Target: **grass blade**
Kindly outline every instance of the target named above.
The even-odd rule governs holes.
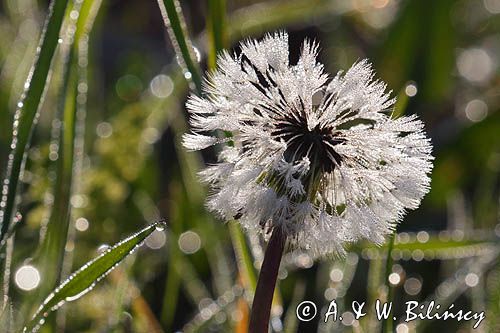
[[[88,34],[101,3],[101,0],[85,0],[79,7],[78,3],[72,10],[79,13],[77,21],[72,23],[73,27],[68,29],[67,38],[72,41],[65,65],[63,84],[63,93],[61,97],[61,104],[62,124],[59,129],[58,152],[58,157],[56,168],[56,177],[53,194],[54,202],[47,226],[47,230],[39,252],[41,262],[40,267],[45,268],[43,272],[44,279],[40,289],[41,296],[54,288],[59,281],[61,273],[70,220],[70,200],[73,190],[73,183],[77,119],[77,110],[79,109],[77,101],[80,68],[78,62],[79,47],[82,37]],[[69,32],[74,30],[74,35]]]
[[[164,221],[159,221],[147,227],[118,243],[113,246],[96,258],[84,265],[74,273],[50,294],[45,300],[30,322],[24,327],[23,332],[34,332],[38,331],[49,313],[56,310],[67,302],[73,301],[78,299],[88,292],[114,268],[128,256],[136,250],[151,233],[158,229],[162,229],[166,226]]]
[[[394,232],[390,237],[388,242],[387,255],[385,265],[384,282],[386,286],[387,291],[387,295],[386,302],[392,302],[393,300],[394,289],[393,288],[389,281],[389,275],[392,273],[393,259],[392,255],[391,255],[394,245],[396,233]],[[393,317],[391,316],[387,319],[382,321],[382,325],[381,332],[385,332],[389,333],[393,331]]]
[[[225,24],[226,19],[225,15],[226,11],[226,0],[209,0],[208,5],[209,15],[207,19],[208,21],[208,28],[210,41],[209,60],[208,58],[210,68],[213,69],[216,67],[216,61],[218,52],[222,50],[226,47],[226,41]]]
[[[499,248],[499,244],[498,239],[464,239],[460,240],[446,239],[444,237],[453,237],[449,234],[439,235],[427,235],[428,239],[424,241],[416,239],[415,234],[403,233],[397,235],[392,249],[390,253],[396,260],[402,259],[407,261],[413,257],[431,260],[447,260],[474,257],[487,254]],[[353,248],[361,252],[367,259],[380,258],[386,258],[389,253],[388,248],[388,244],[378,247],[365,241]]]
[[[17,208],[17,194],[21,175],[24,168],[25,153],[29,144],[33,129],[36,122],[39,108],[48,79],[52,61],[58,43],[60,30],[67,5],[68,0],[53,0],[50,5],[49,13],[44,28],[38,53],[34,64],[25,84],[25,90],[21,97],[15,114],[11,152],[8,159],[6,171],[6,176],[3,183],[0,216],[0,247],[3,247],[9,229]]]
[[[185,77],[188,78],[187,73],[190,73],[190,77],[196,88],[198,94],[201,94],[202,88],[202,82],[200,74],[201,70],[199,68],[191,41],[187,35],[185,21],[182,14],[182,10],[178,0],[157,0],[170,38],[176,52],[179,63],[185,69]]]
[[[252,257],[248,248],[243,231],[242,231],[241,227],[237,221],[230,221],[228,225],[231,236],[232,241],[235,252],[238,270],[241,275],[243,286],[249,291],[253,294],[255,290],[257,282],[257,275],[253,263]]]

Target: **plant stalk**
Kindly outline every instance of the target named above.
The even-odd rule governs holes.
[[[253,301],[249,327],[249,333],[264,333],[268,332],[268,328],[271,308],[278,272],[286,241],[286,237],[280,228],[275,228],[273,231],[267,247],[258,280]]]

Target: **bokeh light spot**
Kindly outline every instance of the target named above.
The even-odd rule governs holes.
[[[417,295],[421,290],[422,286],[422,283],[418,278],[412,277],[406,280],[404,284],[404,289],[407,294],[413,296]]]
[[[398,285],[401,281],[401,276],[397,273],[394,272],[389,275],[388,280],[391,285]]]
[[[173,82],[170,77],[164,74],[159,74],[153,78],[150,84],[150,87],[151,93],[155,96],[159,98],[165,98],[171,95],[172,92],[174,87]]]
[[[465,110],[466,117],[471,121],[474,122],[479,122],[485,119],[488,113],[488,107],[484,101],[478,99],[474,99],[467,103]]]
[[[195,253],[200,249],[201,245],[201,240],[199,236],[196,232],[190,231],[186,231],[180,235],[178,242],[179,247],[183,252],[187,254],[191,254]]]
[[[159,230],[155,230],[146,240],[145,242],[146,246],[152,249],[159,249],[163,247],[165,245],[166,241],[166,237],[165,232]]]
[[[75,222],[75,227],[78,231],[82,232],[87,230],[89,227],[89,221],[86,219],[82,217],[79,217]]]
[[[28,291],[32,290],[38,287],[40,280],[40,275],[38,270],[34,266],[30,265],[24,265],[17,270],[15,274],[15,282],[18,287],[23,290]]]
[[[468,80],[474,82],[483,82],[489,79],[493,71],[493,64],[492,60],[490,56],[484,49],[476,48],[473,48],[462,51],[457,58],[457,67],[460,74],[461,75]]]
[[[116,85],[116,90],[117,94],[122,100],[127,101],[132,101],[137,100],[143,88],[142,82],[137,76],[133,75],[127,74],[118,79]]]

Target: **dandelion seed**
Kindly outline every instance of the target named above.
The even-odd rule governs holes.
[[[218,58],[218,69],[209,76],[205,85],[205,97],[191,96],[187,102],[192,133],[184,135],[186,148],[197,150],[232,140],[232,145],[221,145],[218,163],[203,170],[200,177],[212,186],[213,192],[208,201],[207,206],[226,220],[237,218],[245,228],[260,230],[267,235],[270,229],[280,228],[291,246],[306,250],[310,255],[343,254],[344,244],[364,239],[380,244],[402,218],[407,209],[416,209],[429,189],[429,174],[432,168],[431,144],[423,130],[423,123],[415,116],[404,116],[393,120],[390,115],[394,102],[384,83],[375,79],[371,65],[365,60],[356,63],[348,70],[331,78],[316,60],[319,45],[308,41],[303,44],[298,63],[289,64],[288,37],[286,33],[274,33],[259,41],[249,40],[240,44],[241,52],[233,55],[225,51]],[[216,133],[232,132],[232,138],[216,137]]]

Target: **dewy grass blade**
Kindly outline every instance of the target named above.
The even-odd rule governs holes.
[[[20,178],[23,172],[26,152],[29,145],[32,132],[37,120],[38,111],[49,76],[52,61],[59,39],[60,30],[68,2],[68,0],[53,0],[50,5],[49,13],[45,25],[35,62],[25,83],[25,90],[18,103],[14,119],[13,134],[11,145],[11,152],[8,159],[6,171],[6,176],[3,183],[0,205],[0,249],[4,246],[5,240],[17,208],[17,195]]]
[[[244,287],[248,290],[253,294],[255,290],[257,282],[257,278],[251,255],[247,244],[245,240],[245,236],[238,222],[236,221],[229,221],[228,226],[230,231],[232,243],[234,248],[239,272],[243,281]]]
[[[474,235],[470,239],[456,240],[451,239],[452,235],[448,234],[443,234],[446,236],[425,234],[425,241],[416,239],[415,234],[397,234],[391,253],[397,259],[403,257],[403,253],[416,253],[424,259],[429,260],[451,260],[468,258],[486,254],[499,248],[499,239],[480,239],[477,235],[478,239],[474,239]],[[388,249],[390,244],[386,244],[380,247],[375,246],[366,242],[352,248],[354,250],[369,249],[367,256],[369,260],[380,257],[385,258],[389,255]],[[413,238],[408,241],[407,237]],[[449,237],[449,239],[444,239],[444,237]]]
[[[114,268],[128,256],[134,252],[153,231],[158,230],[163,230],[165,227],[165,221],[159,221],[145,228],[111,247],[99,256],[84,265],[74,273],[58,287],[47,297],[29,323],[24,327],[23,332],[37,332],[43,324],[49,313],[56,310],[61,307],[64,303],[76,300],[87,293]]]
[[[384,281],[387,291],[387,302],[393,302],[394,291],[393,287],[389,281],[389,276],[392,272],[393,260],[392,253],[394,246],[396,235],[396,229],[390,236],[388,241],[388,245],[386,259],[385,264]],[[403,96],[404,87],[400,92],[398,97],[402,98],[400,104],[394,106],[394,111],[391,117],[396,118],[403,116],[406,110],[407,102],[407,96],[405,93]],[[390,317],[382,321],[381,332],[386,332],[390,333],[393,329],[393,323],[394,321],[392,316],[388,316]]]
[[[228,223],[232,244],[237,260],[238,270],[244,286],[252,295],[254,293],[257,283],[257,274],[254,268],[251,252],[246,241],[246,237],[237,221],[232,221]],[[207,29],[209,31],[210,39],[209,69],[215,70],[216,66],[217,53],[227,47],[226,28],[225,24],[226,20],[226,0],[210,0],[208,4],[209,8],[208,26]],[[273,302],[273,306],[277,301],[278,297],[274,297]],[[231,136],[231,133],[224,133],[228,136]],[[276,288],[276,294],[278,294]]]
[[[71,42],[65,65],[63,84],[63,93],[61,97],[61,106],[62,124],[59,129],[58,152],[58,158],[56,168],[56,177],[53,195],[54,202],[47,226],[47,230],[39,252],[41,262],[39,266],[44,269],[43,273],[44,279],[39,291],[43,295],[55,287],[59,280],[61,272],[67,238],[70,219],[70,200],[73,190],[73,181],[76,137],[77,115],[78,105],[77,100],[80,68],[78,62],[79,46],[82,39],[86,37],[91,27],[102,0],[85,0],[79,6],[78,2],[72,10],[79,12],[78,19],[69,24],[73,27],[68,28],[66,38]]]
[[[396,233],[394,232],[390,237],[388,241],[388,245],[387,254],[385,265],[384,282],[387,289],[387,297],[386,302],[392,302],[393,300],[394,289],[393,288],[389,281],[389,276],[392,272],[393,261],[392,252],[394,245]],[[382,321],[382,325],[381,332],[385,332],[389,333],[393,331],[393,316],[388,316],[390,317]]]
[[[185,71],[185,77],[191,79],[195,86],[198,94],[201,94],[201,90],[202,82],[200,74],[200,70],[192,43],[187,35],[185,21],[182,14],[182,10],[178,0],[157,0],[170,38],[176,53],[178,61]]]
[[[224,49],[227,43],[226,40],[225,24],[226,18],[226,0],[209,0],[208,5],[209,15],[207,19],[208,21],[208,27],[210,42],[209,59],[209,64],[210,68],[214,69],[216,65],[216,61],[218,52]]]

